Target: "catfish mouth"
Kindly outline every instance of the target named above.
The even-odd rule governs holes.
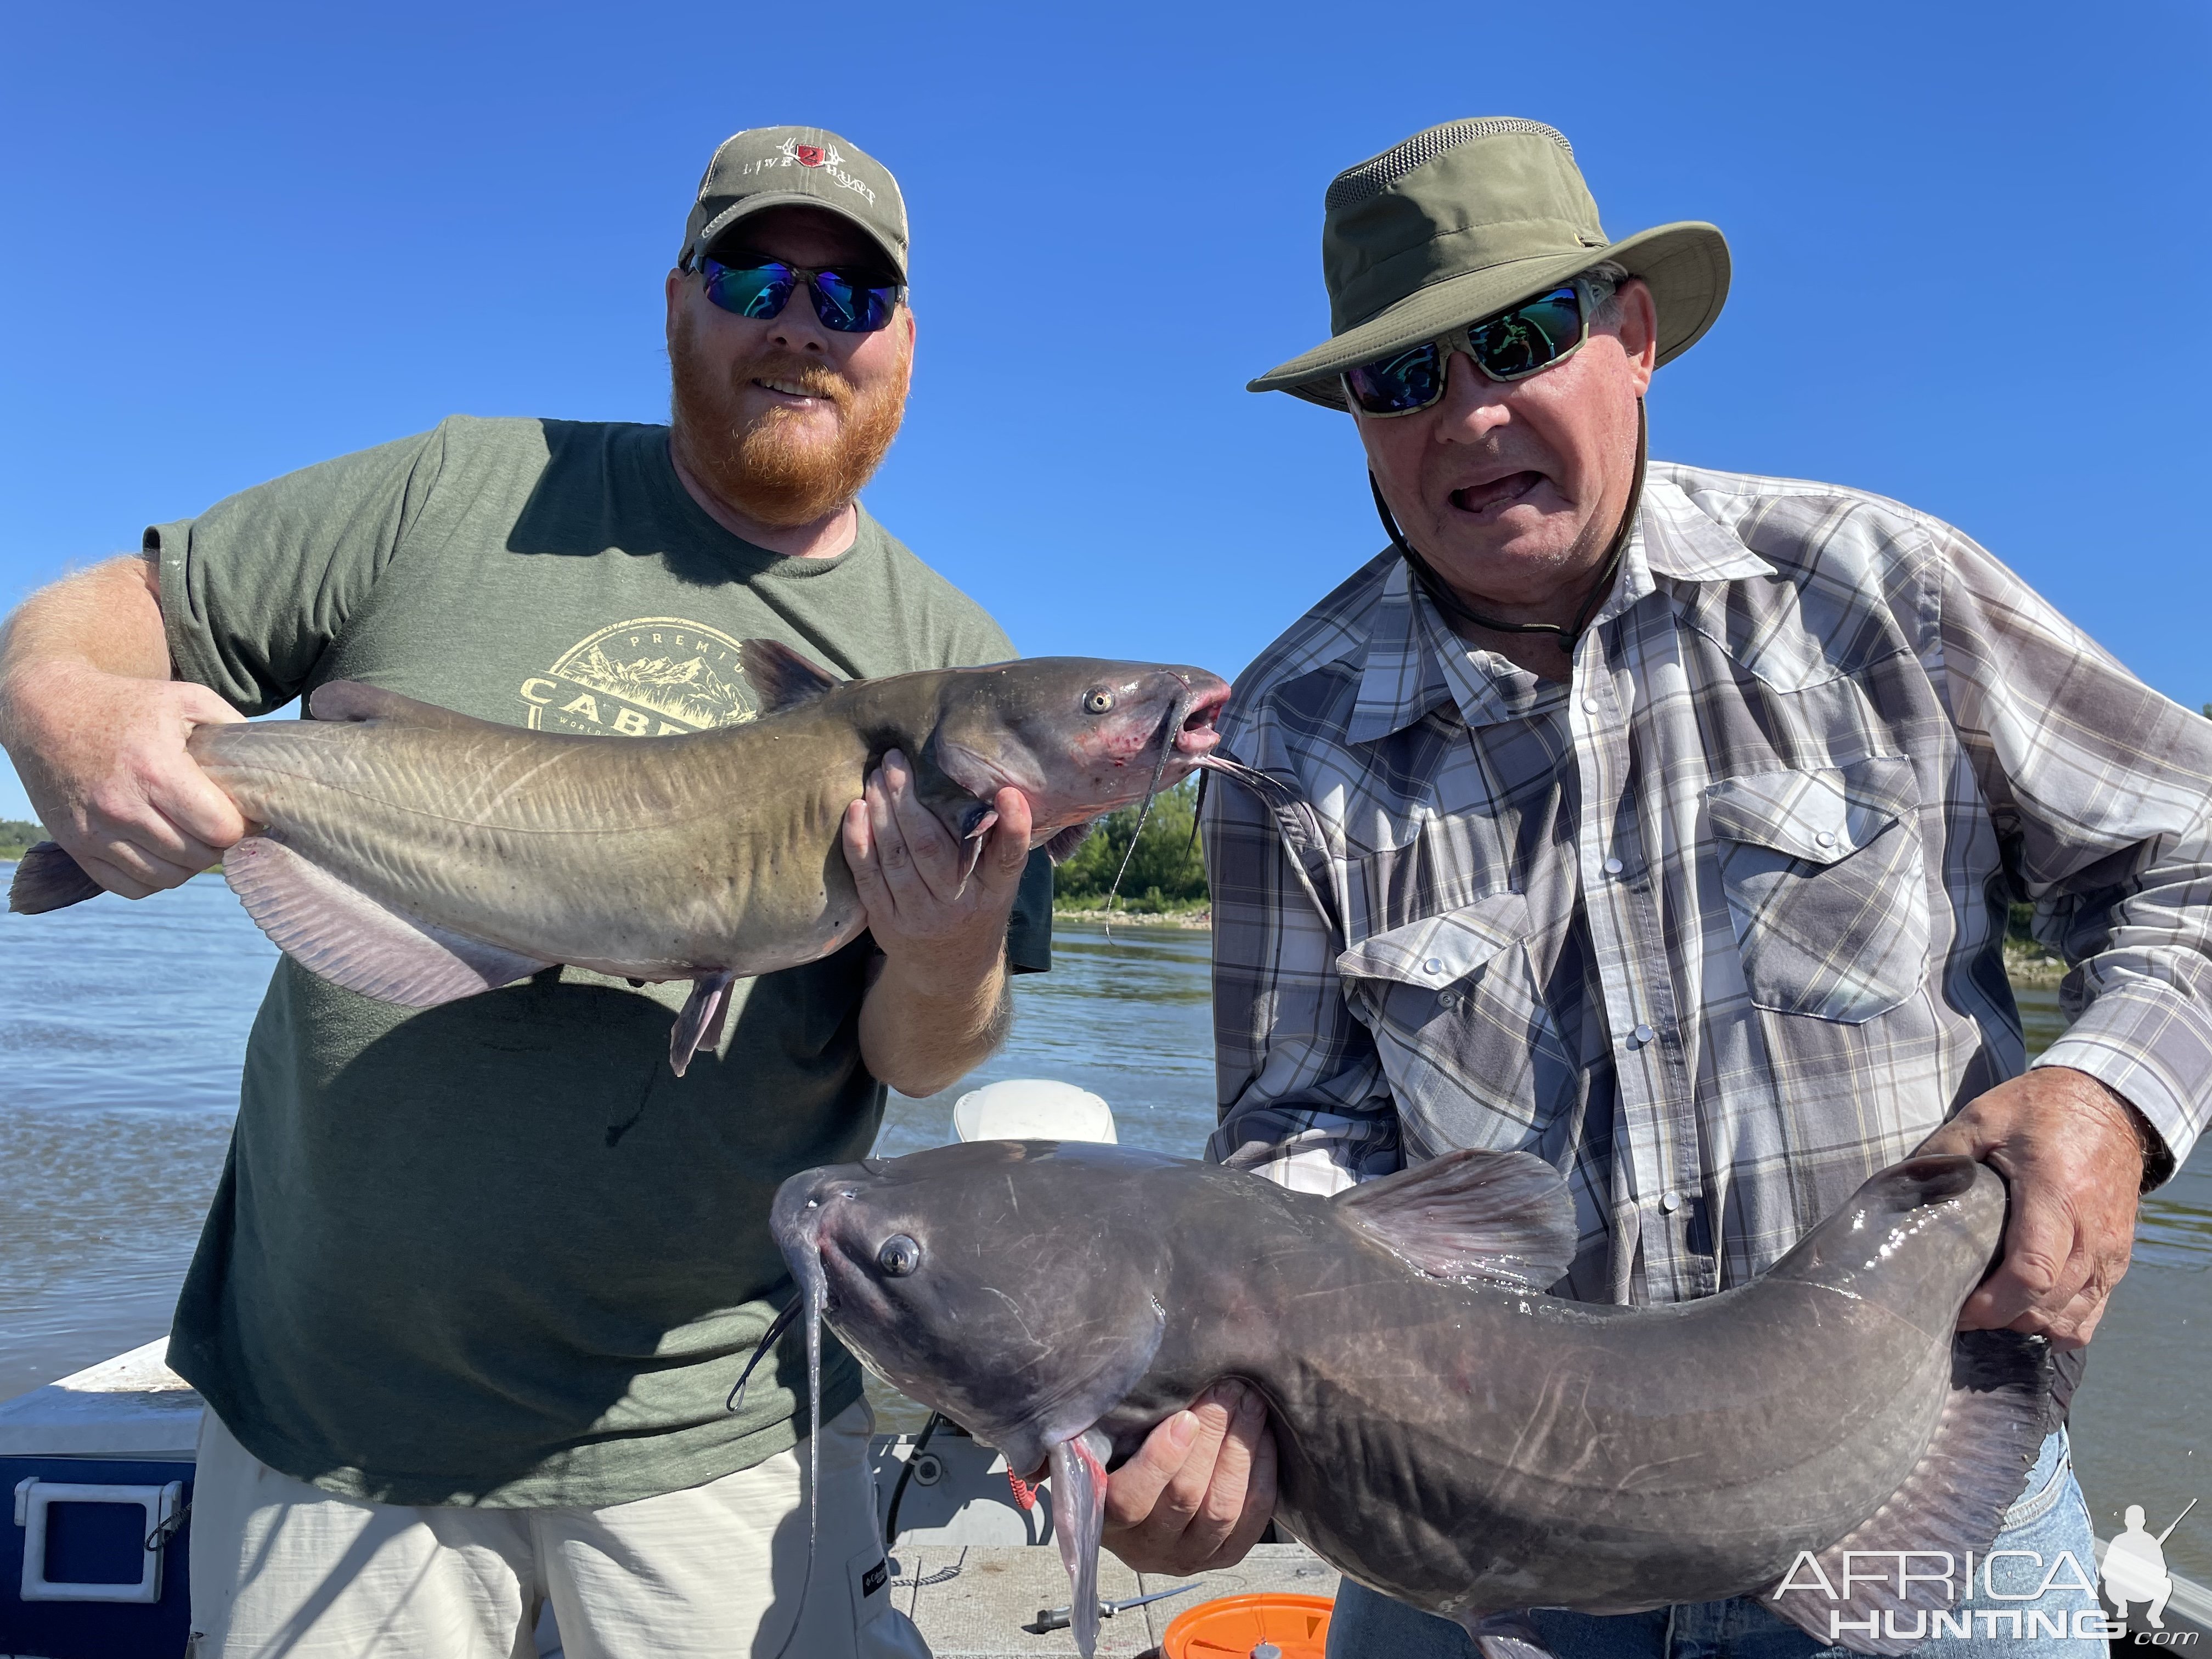
[[[1171,735],[1172,749],[1178,755],[1193,759],[1210,754],[1222,740],[1215,722],[1230,698],[1230,687],[1217,681],[1211,686],[1190,691],[1180,726]]]

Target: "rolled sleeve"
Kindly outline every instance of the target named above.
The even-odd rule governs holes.
[[[2151,691],[1972,541],[1952,532],[1942,550],[1942,641],[1947,694],[2021,896],[2036,904],[2035,932],[2070,964],[2060,996],[2072,1027],[2036,1061],[2094,1075],[2142,1113],[2164,1145],[2153,1169],[2166,1174],[2188,1156],[2212,1110],[2212,724]]]

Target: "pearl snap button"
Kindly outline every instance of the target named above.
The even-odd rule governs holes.
[[[1814,838],[1817,844],[1823,848],[1833,847],[1837,840],[1833,834],[1824,830],[1817,833]]]
[[[1443,970],[1444,964],[1440,958],[1431,957],[1425,961],[1423,967],[1425,973],[1435,975]]]
[[[1586,696],[1582,702],[1582,707],[1586,713],[1594,714],[1599,713],[1601,705],[1596,698]]]
[[[1662,1194],[1660,1202],[1662,1209],[1669,1213],[1676,1212],[1681,1206],[1683,1202],[1682,1195],[1677,1191],[1670,1189]]]
[[[1601,867],[1606,874],[1617,876],[1622,872],[1624,866],[1622,862],[1618,857],[1607,857],[1603,860]]]
[[[1633,1042],[1638,1046],[1649,1044],[1655,1039],[1656,1034],[1653,1029],[1647,1024],[1638,1024],[1633,1030],[1632,1036]]]

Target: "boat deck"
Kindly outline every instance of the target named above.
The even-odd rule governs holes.
[[[899,1547],[891,1556],[899,1608],[915,1620],[937,1659],[1014,1659],[1039,1655],[1065,1659],[1075,1650],[1067,1629],[1030,1631],[1041,1610],[1066,1607],[1069,1584],[1055,1549],[1037,1547],[937,1545]],[[1109,1556],[1101,1559],[1100,1597],[1109,1603],[1191,1583],[1191,1592],[1128,1610],[1102,1623],[1097,1652],[1102,1656],[1144,1656],[1154,1652],[1170,1621],[1188,1607],[1218,1597],[1272,1590],[1333,1598],[1339,1575],[1300,1544],[1259,1545],[1237,1567],[1188,1579],[1133,1572]]]

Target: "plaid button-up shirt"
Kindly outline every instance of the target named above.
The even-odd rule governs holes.
[[[1904,1157],[1956,1109],[2024,1066],[2023,1033],[2001,962],[2008,902],[2034,901],[2038,935],[2073,964],[2062,994],[2074,1024],[2040,1060],[2092,1073],[2138,1108],[2179,1162],[2212,1109],[2212,725],[2153,693],[1959,531],[1890,501],[1838,487],[1652,465],[1611,595],[1575,647],[1571,683],[1547,682],[1456,639],[1394,553],[1378,556],[1307,614],[1240,678],[1224,726],[1225,751],[1288,784],[1296,800],[1275,806],[1218,779],[1206,804],[1221,1121],[1212,1154],[1322,1191],[1465,1146],[1530,1149],[1568,1173],[1583,1243],[1564,1291],[1581,1299],[1659,1302],[1707,1294],[1754,1276],[1876,1170]]]

